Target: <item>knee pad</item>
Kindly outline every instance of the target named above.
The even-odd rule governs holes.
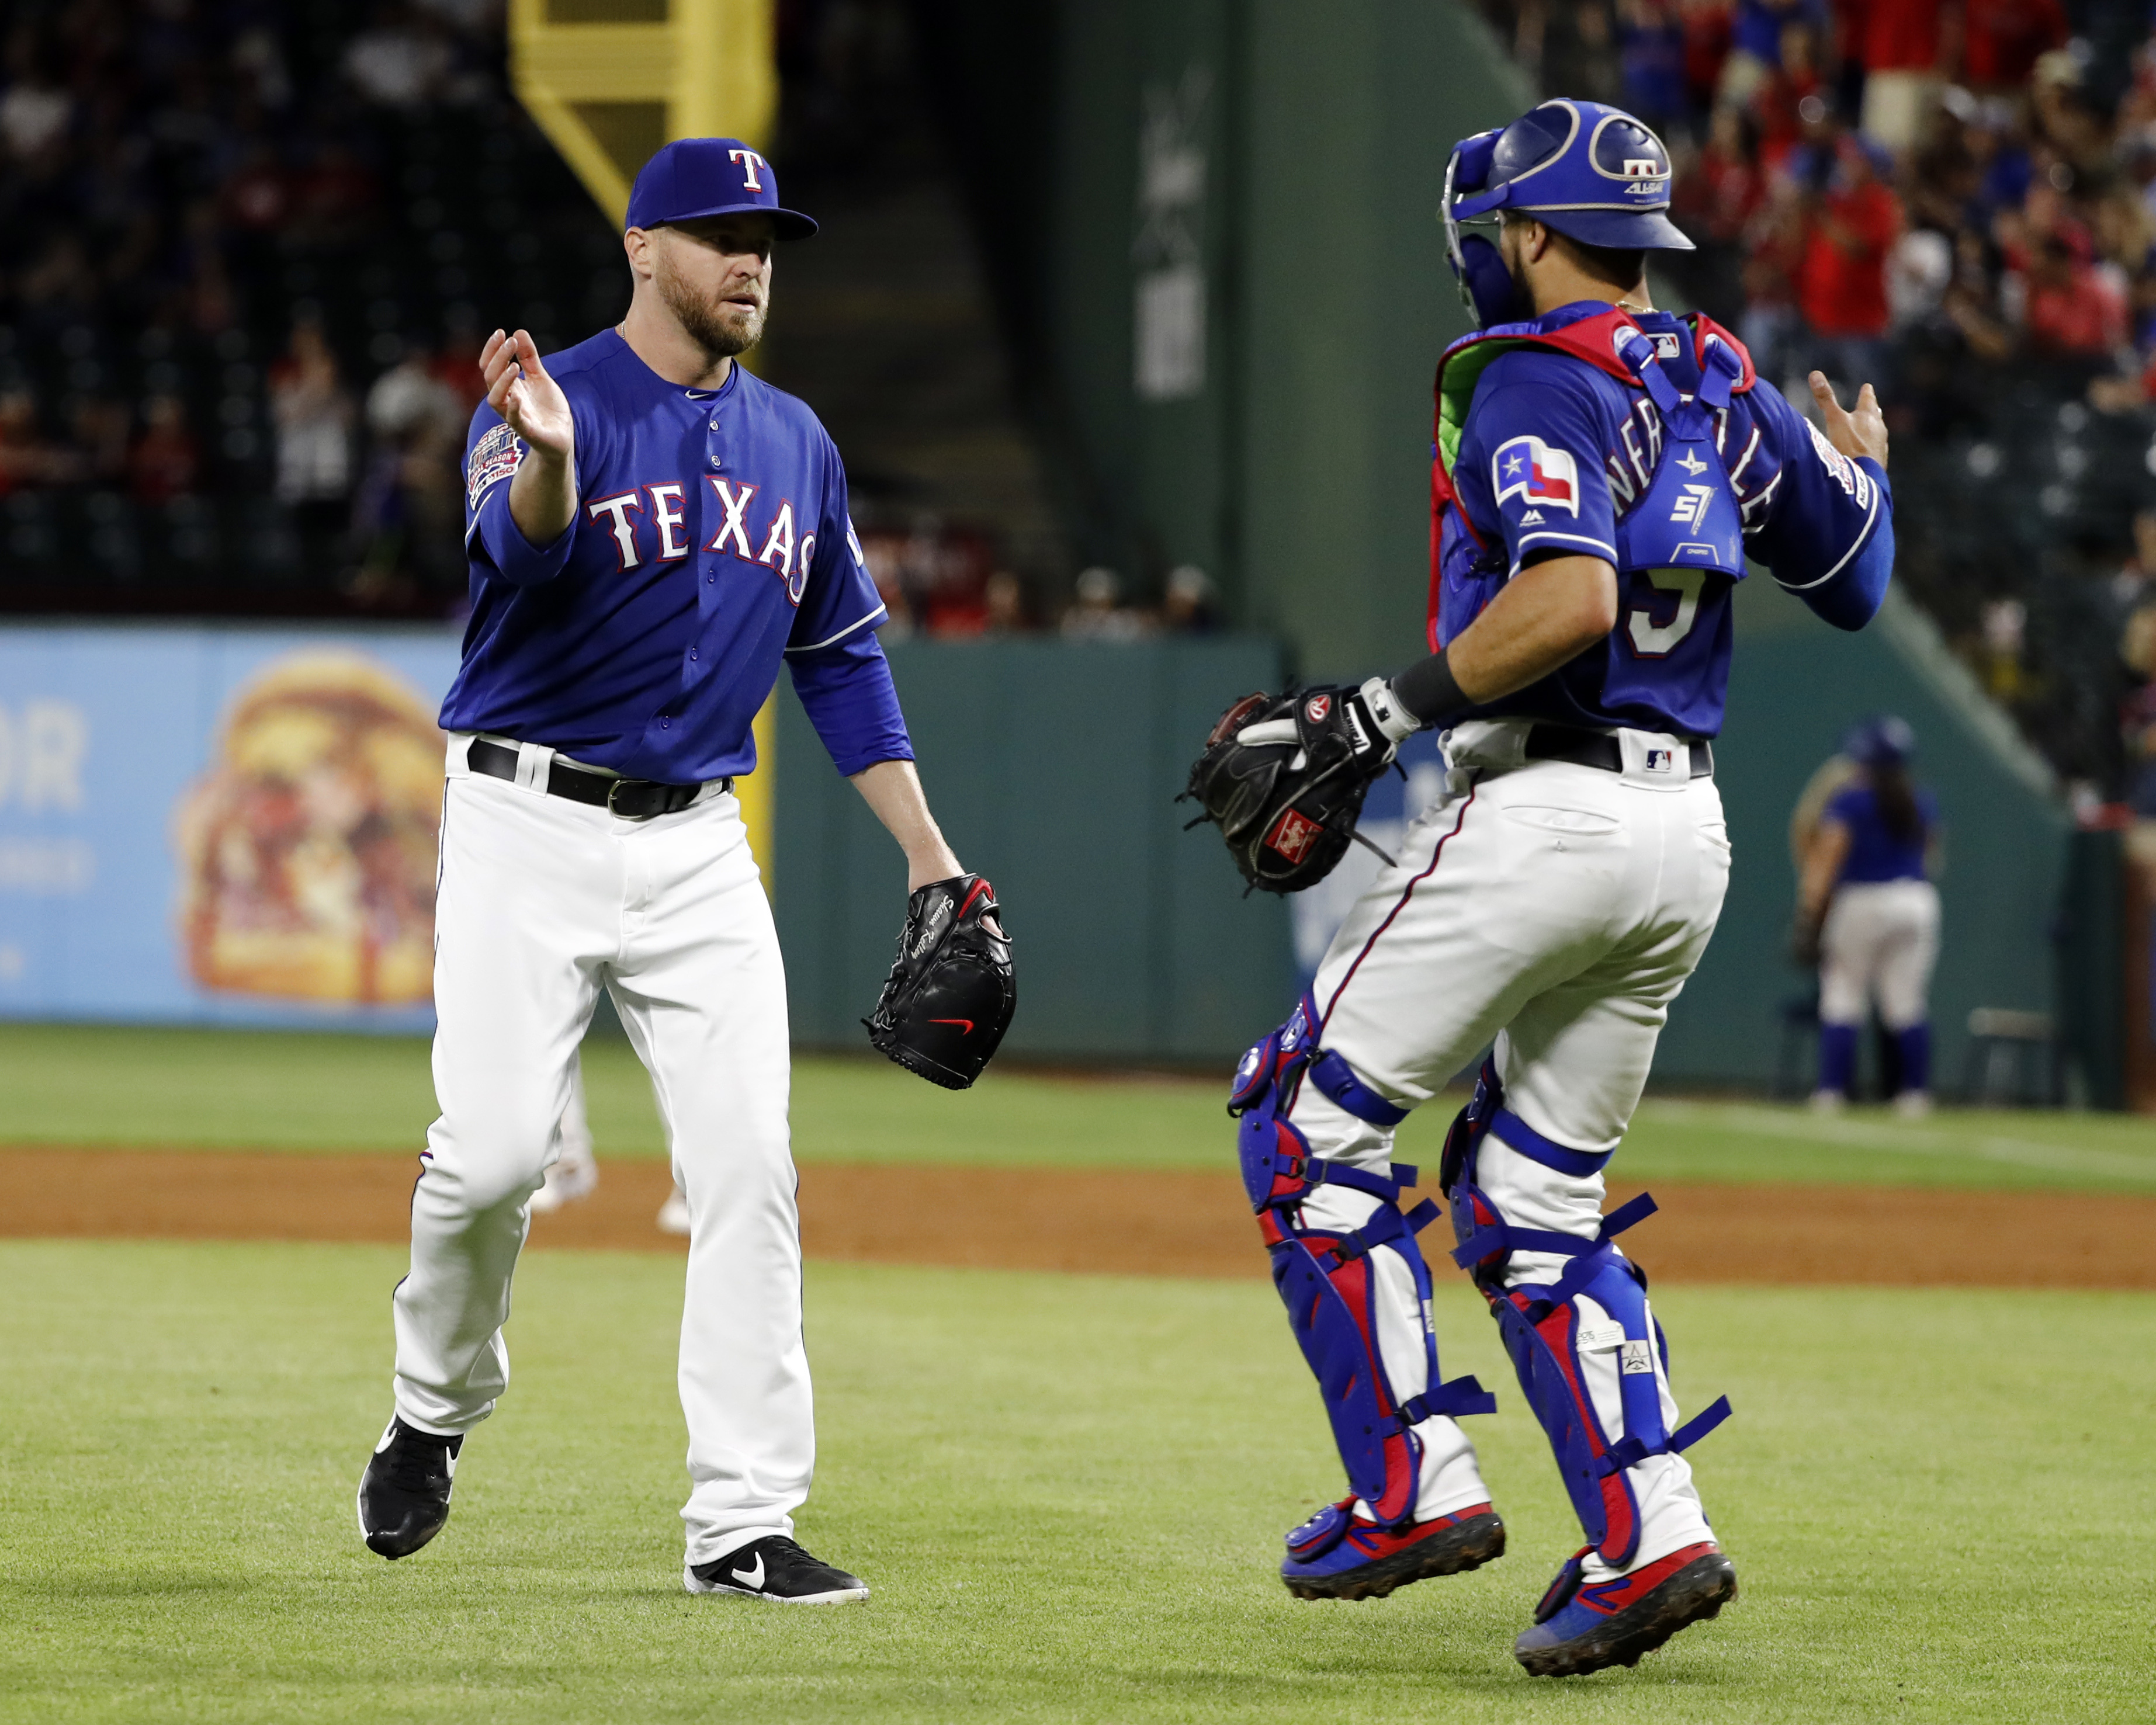
[[[1315,1045],[1318,1016],[1307,994],[1293,1016],[1248,1052],[1238,1070],[1229,1111],[1239,1117],[1238,1146],[1242,1173],[1294,1335],[1317,1378],[1353,1492],[1388,1527],[1413,1517],[1422,1451],[1411,1428],[1435,1414],[1459,1416],[1494,1411],[1495,1401],[1471,1376],[1443,1384],[1427,1313],[1432,1283],[1416,1237],[1440,1213],[1427,1201],[1403,1214],[1398,1199],[1418,1178],[1414,1168],[1396,1163],[1389,1178],[1315,1158],[1300,1129],[1281,1117],[1306,1078],[1344,1110],[1377,1126],[1396,1126],[1406,1115],[1360,1081],[1343,1058]],[[1375,1281],[1368,1254],[1380,1245],[1396,1252],[1413,1274],[1421,1311],[1427,1369],[1424,1392],[1403,1400],[1391,1385],[1378,1343]],[[1379,1199],[1379,1207],[1361,1229],[1346,1232],[1303,1228],[1300,1205],[1321,1183],[1346,1187]]]
[[[1606,1563],[1622,1568],[1638,1549],[1640,1509],[1626,1471],[1650,1455],[1681,1452],[1720,1425],[1732,1411],[1725,1397],[1672,1434],[1663,1422],[1660,1381],[1668,1370],[1666,1340],[1647,1310],[1645,1273],[1615,1250],[1614,1238],[1656,1211],[1653,1199],[1644,1193],[1607,1215],[1593,1239],[1507,1224],[1475,1183],[1475,1162],[1482,1142],[1493,1130],[1509,1147],[1559,1172],[1578,1176],[1599,1171],[1609,1154],[1573,1150],[1544,1138],[1505,1108],[1494,1068],[1486,1065],[1473,1101],[1456,1122],[1447,1147],[1448,1193],[1458,1245],[1452,1255],[1474,1278],[1488,1301],[1524,1394],[1546,1433],[1570,1499],[1589,1544]],[[1616,1356],[1621,1430],[1610,1432],[1589,1391],[1586,1356]],[[1572,1260],[1554,1284],[1505,1286],[1505,1271],[1515,1250],[1555,1255]],[[1584,1296],[1604,1316],[1584,1317],[1578,1301]]]

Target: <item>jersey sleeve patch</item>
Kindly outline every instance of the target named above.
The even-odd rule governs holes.
[[[1868,511],[1871,506],[1872,485],[1870,478],[1858,465],[1834,447],[1815,424],[1807,418],[1804,422],[1818,459],[1859,508]]]
[[[1530,510],[1561,509],[1577,517],[1580,488],[1574,456],[1563,449],[1553,448],[1538,437],[1526,434],[1502,443],[1492,456],[1492,483],[1500,508],[1512,496],[1522,496]]]
[[[475,511],[484,494],[495,484],[514,475],[526,451],[510,425],[504,423],[490,429],[475,444],[467,461],[466,480],[468,508]]]

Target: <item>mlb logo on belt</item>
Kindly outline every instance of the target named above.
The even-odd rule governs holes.
[[[1577,465],[1571,453],[1550,447],[1537,437],[1529,435],[1512,439],[1500,445],[1492,458],[1492,474],[1497,503],[1502,506],[1509,497],[1523,496],[1532,506],[1561,508],[1577,516],[1578,490]]]
[[[1645,762],[1646,771],[1658,773],[1669,773],[1674,769],[1674,751],[1665,748],[1650,748],[1646,751]]]

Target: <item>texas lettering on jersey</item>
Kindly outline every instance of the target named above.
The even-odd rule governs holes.
[[[764,488],[752,483],[706,475],[719,525],[703,549],[769,568],[784,582],[789,603],[800,605],[816,550],[817,533],[801,531],[791,499],[779,499],[773,508],[751,515],[751,506]],[[686,561],[693,550],[686,534],[686,500],[692,481],[650,483],[586,503],[587,519],[603,525],[613,538],[619,572],[625,573],[646,563]]]

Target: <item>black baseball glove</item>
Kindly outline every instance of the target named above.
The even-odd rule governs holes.
[[[943,1087],[963,1090],[973,1083],[998,1046],[1014,1012],[1015,990],[1009,939],[999,922],[999,906],[989,881],[977,875],[963,875],[923,886],[911,896],[897,957],[872,1015],[865,1020],[873,1046],[906,1069]]]
[[[1358,688],[1315,688],[1277,696],[1254,693],[1230,706],[1216,723],[1178,800],[1196,799],[1205,812],[1188,824],[1217,824],[1249,887],[1286,895],[1312,886],[1332,871],[1351,842],[1361,842],[1389,863],[1393,860],[1354,830],[1369,786],[1394,761],[1399,737],[1417,727],[1392,699],[1382,680],[1373,678]]]

